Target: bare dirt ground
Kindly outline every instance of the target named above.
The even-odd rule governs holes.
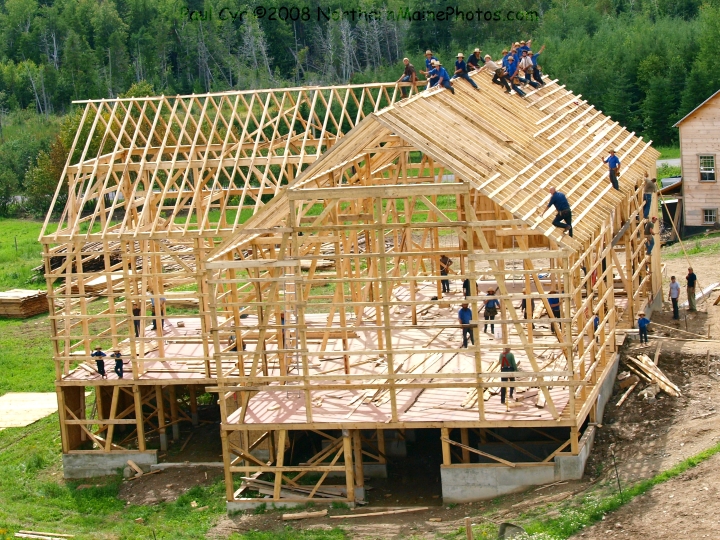
[[[142,505],[151,505],[163,502],[171,502],[175,500],[194,486],[205,486],[213,484],[223,473],[222,468],[198,467],[187,467],[185,468],[170,468],[156,474],[146,475],[136,479],[122,483],[118,496],[129,504]]]
[[[682,396],[675,399],[661,392],[654,401],[644,399],[639,395],[645,384],[640,384],[621,407],[615,406],[624,391],[616,384],[582,480],[547,487],[543,486],[490,501],[460,505],[443,505],[432,487],[420,492],[402,488],[402,477],[386,481],[370,480],[370,505],[356,510],[329,509],[330,515],[388,510],[394,507],[428,506],[428,510],[373,518],[343,519],[317,518],[294,522],[282,522],[282,509],[260,514],[247,513],[223,518],[207,535],[211,538],[224,538],[233,532],[281,530],[288,526],[300,529],[328,529],[340,526],[352,539],[435,539],[464,528],[464,517],[471,516],[475,524],[509,521],[522,524],[520,514],[529,511],[537,516],[555,517],[562,506],[572,506],[588,491],[602,487],[607,492],[616,486],[613,452],[622,486],[649,478],[720,442],[720,394],[715,391],[720,379],[720,343],[693,340],[709,334],[714,338],[720,337],[720,306],[711,305],[719,294],[714,290],[707,301],[699,303],[697,313],[682,311],[680,321],[672,321],[671,305],[666,301],[662,313],[654,313],[649,347],[641,348],[636,337],[626,342],[622,356],[644,353],[653,358],[658,343],[662,344],[658,365],[682,391]],[[652,490],[572,538],[587,540],[612,537],[636,539],[720,538],[720,454]],[[691,262],[703,288],[720,280],[717,255],[691,257]],[[685,301],[685,280],[688,264],[684,258],[666,260],[665,297],[670,275],[676,275],[682,286],[681,302]],[[568,495],[564,501],[548,505],[547,497],[561,498]],[[621,359],[620,372],[627,369]]]

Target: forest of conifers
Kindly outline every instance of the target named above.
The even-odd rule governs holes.
[[[532,38],[536,51],[543,43],[547,46],[539,61],[544,71],[624,125],[663,146],[677,142],[676,121],[720,88],[720,69],[712,67],[720,53],[720,0],[474,0],[441,1],[435,0],[271,0],[254,4],[231,0],[0,0],[0,213],[44,211],[67,154],[67,143],[78,120],[71,100],[155,93],[169,95],[251,88],[396,80],[402,73],[402,57],[407,56],[420,69],[425,48],[430,48],[449,66],[459,50],[468,54],[477,46],[495,57],[513,41]]]

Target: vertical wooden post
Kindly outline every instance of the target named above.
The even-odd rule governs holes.
[[[281,496],[282,476],[284,461],[285,445],[287,434],[287,430],[280,430],[278,439],[276,463],[275,465],[276,469],[274,483],[273,500],[278,501]]]
[[[355,483],[353,463],[353,453],[352,438],[348,429],[342,429],[343,445],[343,451],[345,467],[347,497],[349,502],[353,503],[355,500],[355,488],[354,490]]]
[[[448,466],[452,464],[452,459],[450,445],[446,440],[450,440],[450,432],[449,428],[441,427],[442,447],[443,465]],[[482,400],[483,398],[481,393],[478,397],[478,400]]]
[[[466,446],[469,446],[469,437],[468,428],[460,428],[461,438],[461,443]],[[462,447],[462,457],[463,463],[470,463],[470,453],[468,449]],[[482,396],[478,396],[478,399],[482,399]]]
[[[363,466],[362,443],[359,429],[352,429],[354,457],[354,474],[355,486],[360,489],[360,493],[364,494],[364,473]]]
[[[177,400],[176,391],[175,385],[169,385],[168,389],[169,391],[170,408],[172,427],[173,441],[178,441],[180,438],[180,431]]]
[[[142,410],[142,400],[141,387],[137,385],[133,385],[133,393],[135,409],[136,428],[138,441],[138,449],[141,451],[146,451],[146,445],[144,427],[144,418]]]
[[[229,444],[227,431],[221,427],[220,431],[222,448],[224,469],[224,474],[226,490],[226,501],[234,501],[234,487],[232,473],[230,469],[231,465]]]
[[[167,451],[168,448],[166,431],[165,427],[166,423],[164,402],[162,385],[155,385],[156,395],[156,400],[158,421],[159,427],[160,447],[162,451]]]

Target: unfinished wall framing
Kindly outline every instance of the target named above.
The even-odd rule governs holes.
[[[145,435],[192,420],[198,392],[218,392],[228,502],[291,504],[330,499],[352,503],[363,494],[363,468],[387,463],[387,442],[415,429],[440,429],[443,468],[486,464],[547,463],[562,455],[579,455],[584,425],[595,420],[598,392],[615,364],[618,330],[631,324],[638,310],[650,305],[660,291],[659,254],[646,255],[642,213],[642,174],[653,174],[657,151],[554,81],[522,98],[504,95],[483,71],[474,75],[481,92],[458,80],[455,95],[433,88],[396,103],[399,91],[393,84],[89,102],[65,173],[71,190],[59,228],[44,237],[64,453],[146,450]],[[96,344],[121,348],[130,366],[125,379],[99,377],[89,356]],[[549,185],[566,194],[573,208],[574,237],[564,236],[551,223],[554,212],[537,210],[547,202]],[[543,451],[532,453],[501,434],[499,428],[536,429]],[[623,163],[619,192],[612,189],[599,158],[614,147]],[[466,301],[473,311],[472,342],[464,349],[456,310]],[[291,449],[303,433],[314,433],[324,444],[300,460]],[[501,382],[498,357],[504,347],[512,348],[520,368]],[[488,438],[516,449],[525,459],[510,460],[481,449]],[[442,255],[452,258],[451,293],[442,292],[439,262]],[[492,298],[500,302],[497,318],[483,321],[483,303]],[[90,418],[80,388],[95,387],[95,409]],[[500,404],[500,387],[514,388],[514,398]],[[133,424],[121,441],[113,425]],[[146,315],[150,299],[159,309]],[[331,484],[336,475],[344,476],[344,484]],[[136,302],[142,314],[128,316]]]

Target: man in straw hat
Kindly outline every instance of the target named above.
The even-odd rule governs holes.
[[[558,213],[552,223],[556,227],[564,229],[563,235],[568,232],[570,237],[573,237],[572,218],[571,208],[567,199],[563,193],[556,191],[555,187],[550,186],[547,189],[551,196],[546,206],[543,209],[543,203],[538,207],[538,211],[543,211],[548,209],[553,205]]]
[[[468,72],[467,64],[464,60],[464,55],[461,51],[457,55],[457,59],[455,63],[455,71],[452,79],[461,78],[465,80],[470,83],[475,90],[479,90],[477,84],[469,77]]]
[[[471,54],[467,60],[467,68],[468,72],[472,71],[479,70],[483,61],[481,57],[481,49],[475,48],[473,54]]]
[[[450,77],[448,73],[442,65],[438,60],[433,60],[432,63],[433,69],[430,70],[429,74],[431,78],[430,87],[441,86],[451,91],[453,95],[455,91],[450,82]]]
[[[493,73],[493,77],[492,82],[496,84],[504,87],[507,94],[511,93],[510,87],[506,79],[504,78],[505,70],[503,67],[494,62],[489,54],[486,54],[484,58],[485,62],[485,67]]]
[[[105,362],[103,358],[107,356],[102,350],[102,346],[96,346],[94,351],[91,355],[96,360],[97,371],[101,378],[106,379],[107,377],[105,369]]]
[[[426,66],[426,70],[424,71],[421,70],[421,73],[427,76],[428,76],[432,68],[432,61],[437,61],[437,58],[433,55],[432,51],[428,49],[425,53],[426,58],[425,61]]]
[[[608,151],[609,155],[607,158],[601,158],[603,162],[607,164],[609,169],[609,178],[614,189],[619,190],[618,177],[620,165],[620,160],[615,154],[615,150],[612,149]]]
[[[397,83],[404,83],[411,82],[414,88],[417,80],[417,76],[416,71],[414,67],[410,62],[408,58],[404,58],[403,61],[405,67],[404,72],[400,79],[398,79]],[[403,98],[407,98],[407,89],[405,86],[401,86],[401,91]]]
[[[462,347],[467,349],[468,343],[468,337],[471,342],[474,346],[474,339],[471,325],[472,317],[472,312],[467,303],[463,303],[462,306],[458,312],[458,317],[459,321],[462,326],[463,343]]]
[[[122,355],[119,348],[114,348],[113,353],[109,356],[115,360],[115,364],[114,371],[119,379],[123,379],[123,362]]]

